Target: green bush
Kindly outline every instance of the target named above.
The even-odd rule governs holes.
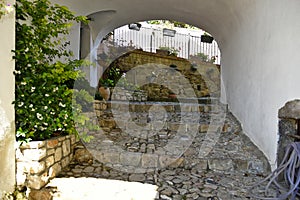
[[[58,135],[64,135],[74,133],[74,122],[72,98],[75,91],[67,84],[71,81],[83,76],[77,68],[86,64],[81,60],[72,60],[73,55],[67,48],[69,44],[65,37],[68,34],[73,23],[78,22],[87,22],[86,18],[82,16],[77,17],[66,7],[58,5],[53,5],[47,0],[17,0],[16,5],[16,48],[14,58],[16,63],[15,80],[16,78],[15,100],[17,139],[22,141],[27,140],[43,140]],[[76,107],[76,111],[80,112],[80,107]]]

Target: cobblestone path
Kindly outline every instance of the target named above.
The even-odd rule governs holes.
[[[129,115],[123,109],[122,114],[118,113],[124,105],[118,104],[115,108],[107,103],[99,102],[95,107],[98,116],[97,120],[102,128],[100,132],[89,133],[95,138],[85,145],[80,144],[76,147],[74,159],[68,167],[63,170],[59,177],[87,177],[111,179],[152,184],[158,186],[156,199],[167,200],[178,200],[193,199],[197,200],[212,199],[222,199],[226,200],[237,199],[251,199],[248,189],[270,172],[270,167],[265,157],[243,132],[239,123],[233,115],[220,105],[193,105],[187,104],[177,110],[178,103],[165,104],[163,110],[161,105],[142,105],[130,106]],[[174,140],[178,142],[169,148],[164,148]],[[222,113],[224,118],[219,120]],[[219,132],[218,137],[213,137]],[[262,192],[259,188],[256,192]],[[87,146],[88,152],[84,147]]]

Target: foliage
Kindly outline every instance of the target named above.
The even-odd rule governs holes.
[[[17,0],[16,5],[16,48],[14,57],[16,64],[16,69],[15,74],[16,79],[15,100],[17,140],[43,140],[58,135],[64,135],[74,133],[74,117],[72,114],[73,109],[72,102],[72,97],[75,91],[67,84],[71,81],[83,76],[77,68],[86,64],[81,60],[72,60],[72,53],[67,48],[69,43],[64,36],[68,34],[73,23],[78,22],[87,22],[86,18],[82,16],[77,17],[66,7],[55,4],[54,6],[47,0]],[[74,110],[80,112],[80,106]]]
[[[169,51],[169,54],[172,55],[177,56],[179,52],[179,50],[174,47],[159,47],[159,50],[165,50]]]
[[[106,35],[103,40],[99,46],[98,52],[101,52],[97,54],[99,64],[105,68],[106,69],[117,59],[121,56],[128,52],[129,52],[134,50],[138,48],[132,44],[132,41],[128,42],[129,41],[122,41],[122,43],[118,44],[116,44],[112,38],[113,37],[113,33],[110,33]]]
[[[187,24],[183,22],[180,22],[172,20],[151,20],[146,22],[150,24],[163,25],[167,27],[171,27],[169,26],[182,28],[193,29],[199,29],[194,26]]]
[[[203,63],[204,62],[214,63],[216,59],[215,55],[214,57],[213,55],[210,59],[209,56],[205,54],[200,52],[201,53],[198,53],[194,56],[190,56],[193,57],[200,59]]]
[[[2,17],[3,16],[13,11],[13,7],[12,5],[5,2],[5,0],[0,0],[0,20]]]
[[[84,112],[92,112],[93,110],[93,102],[94,98],[88,92],[88,91],[82,89],[80,90],[75,90],[74,93],[74,97],[75,103],[80,105],[81,107],[81,109],[80,110]]]
[[[120,69],[116,67],[110,67],[102,74],[104,75],[100,78],[99,82],[99,86],[110,87],[114,87],[121,76]]]

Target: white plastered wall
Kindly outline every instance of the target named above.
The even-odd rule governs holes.
[[[13,13],[8,14],[10,15],[4,16],[0,20],[0,42],[1,46],[0,51],[0,83],[1,87],[0,92],[0,199],[7,192],[13,192],[15,184],[15,139],[14,112],[14,108],[12,104],[14,99],[14,95],[15,85],[13,72],[14,70],[14,62],[12,59],[12,54],[11,50],[13,50],[15,46],[14,39],[15,31],[14,26],[15,22]],[[13,0],[9,2],[13,4]]]
[[[85,1],[77,0],[67,0],[62,2],[80,15],[88,15],[101,11],[116,11],[110,16],[99,20],[99,27],[94,29],[100,31],[95,41],[99,41],[108,32],[119,26],[132,22],[154,19],[172,19],[195,25],[206,30],[212,34],[218,42],[222,55],[222,78],[224,82],[222,101],[227,102],[231,110],[238,118],[242,124],[245,132],[264,153],[269,158],[270,162],[274,167],[276,157],[277,145],[277,132],[278,126],[277,113],[279,108],[283,106],[286,101],[296,98],[300,98],[300,80],[299,76],[300,72],[299,62],[300,42],[299,34],[300,30],[300,0],[196,0],[122,0],[89,0]],[[283,35],[286,41],[280,40]]]

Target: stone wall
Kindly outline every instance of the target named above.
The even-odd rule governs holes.
[[[278,160],[277,164],[279,165],[283,159],[285,152],[286,147],[290,144],[296,141],[300,142],[300,134],[299,136],[300,130],[300,100],[294,100],[286,103],[284,107],[282,107],[279,111],[278,118],[279,116],[279,137],[277,155],[277,160]]]
[[[69,135],[55,138],[43,141],[33,141],[26,144],[22,144],[16,151],[17,170],[16,178],[17,177],[17,187],[23,187],[25,186],[32,189],[39,189],[46,185],[50,180],[52,178],[59,174],[60,171],[69,164],[73,157],[73,151],[76,141],[76,135]]]
[[[106,166],[121,170],[134,171],[140,173],[170,166],[175,168],[181,166],[191,164],[205,170],[223,171],[240,170],[249,173],[263,173],[267,171],[269,166],[267,161],[262,154],[241,131],[241,126],[234,116],[228,113],[223,123],[217,122],[210,117],[219,115],[227,110],[226,105],[214,103],[206,104],[198,104],[188,103],[180,104],[176,102],[132,102],[128,104],[122,101],[109,102],[99,101],[95,101],[94,105],[99,124],[101,131],[91,135],[95,137],[88,145],[90,152],[94,155],[97,160]],[[215,148],[205,157],[199,156],[199,151],[203,146],[208,131],[216,133],[219,129],[221,133]],[[184,142],[180,138],[177,142],[173,143],[175,137],[187,138],[193,134],[193,144],[189,146],[189,150],[183,147]],[[245,149],[252,152],[254,156],[245,155]],[[172,148],[166,147],[170,144],[175,144]],[[176,152],[185,152],[179,156]],[[225,142],[227,137],[231,142]],[[236,139],[237,135],[243,139]],[[129,111],[130,115],[125,113]]]
[[[114,61],[110,66],[111,67],[119,68],[121,72],[126,73],[126,77],[129,80],[133,80],[132,82],[138,83],[145,82],[146,78],[148,83],[156,82],[156,84],[137,85],[146,92],[149,100],[157,100],[164,101],[168,99],[171,91],[169,86],[175,89],[174,93],[178,94],[186,89],[188,83],[188,87],[193,89],[197,98],[211,96],[216,97],[220,97],[220,71],[219,66],[210,63],[202,62],[200,58],[199,59],[195,58],[188,60],[174,56],[166,56],[158,54],[146,52],[140,50],[136,50],[125,54]],[[138,70],[134,73],[128,74],[127,72],[138,66],[144,66],[143,70]],[[186,80],[187,85],[181,81],[182,77]],[[106,78],[108,70],[103,74]],[[176,66],[175,70],[169,66]],[[173,74],[171,70],[175,71]]]

